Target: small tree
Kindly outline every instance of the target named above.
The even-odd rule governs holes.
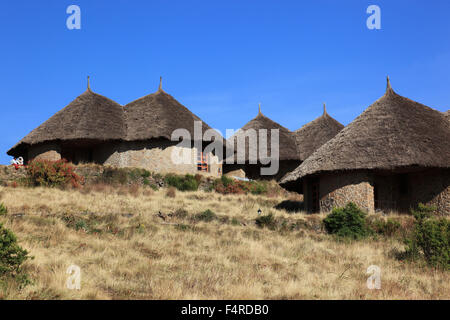
[[[17,238],[14,233],[10,230],[6,228],[0,222],[0,277],[3,278],[11,276],[16,276],[22,273],[21,266],[26,260],[30,258],[27,251],[19,246],[17,242]]]
[[[340,237],[346,238],[359,239],[367,236],[371,233],[366,223],[366,214],[356,206],[353,202],[349,202],[344,208],[337,208],[333,209],[332,213],[327,216],[323,221],[326,231],[331,234],[334,234]]]

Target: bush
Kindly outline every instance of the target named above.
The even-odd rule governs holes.
[[[6,215],[8,212],[7,207],[2,203],[0,203],[0,215]]]
[[[267,227],[268,228],[272,230],[274,230],[276,226],[276,222],[272,213],[270,213],[267,215],[260,216],[255,219],[256,225],[261,228]]]
[[[166,176],[165,181],[168,185],[174,187],[179,190],[182,191],[197,191],[200,183],[193,175],[187,174],[183,176],[173,175],[174,174],[170,174]]]
[[[242,181],[235,180],[226,176],[222,176],[220,179],[216,179],[214,182],[214,189],[217,193],[226,194],[240,194],[247,193],[249,190],[247,185]]]
[[[33,160],[28,164],[27,168],[27,172],[30,183],[35,186],[44,186],[48,187],[65,186],[70,184],[74,187],[79,187],[83,180],[82,178],[75,173],[72,165],[68,163],[65,159],[55,161],[43,160]]]
[[[208,222],[210,222],[218,217],[216,215],[212,210],[208,209],[203,212],[198,214],[195,216],[196,220]]]
[[[31,258],[26,250],[20,247],[17,242],[17,238],[13,232],[8,229],[4,228],[3,224],[0,223],[0,277],[2,280],[13,277],[14,278],[20,279],[21,282],[27,281],[27,275],[23,273],[22,265],[25,261]]]
[[[254,182],[252,186],[251,193],[255,195],[259,195],[267,193],[267,186],[261,182]]]
[[[405,243],[407,246],[406,253],[409,258],[416,259],[424,258],[427,263],[432,266],[450,270],[450,223],[448,219],[444,218],[438,219],[432,216],[435,209],[434,207],[428,207],[420,203],[417,210],[411,210],[416,220],[415,223],[414,230],[409,238],[405,239]]]
[[[355,203],[350,202],[343,208],[337,208],[333,209],[332,213],[327,216],[323,221],[325,228],[328,233],[337,235],[338,236],[344,238],[358,239],[366,237],[370,234],[370,230],[367,225],[365,219],[367,215],[354,204]]]

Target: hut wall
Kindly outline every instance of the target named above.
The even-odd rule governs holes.
[[[182,154],[183,148],[176,146],[176,143],[166,140],[149,140],[151,141],[133,142],[122,142],[106,144],[97,149],[94,153],[95,162],[121,167],[133,167],[144,168],[150,171],[165,173],[178,173],[182,174],[189,173],[193,174],[204,173],[197,170],[197,149],[193,148],[184,148],[189,156],[190,163],[177,163],[172,160],[172,153]],[[216,156],[209,155],[209,172],[203,174],[218,176],[222,175],[222,165]]]
[[[34,159],[41,160],[48,160],[53,161],[60,160],[61,158],[61,150],[59,146],[56,144],[50,143],[48,144],[42,144],[30,146],[28,150],[28,159],[30,160]]]
[[[327,212],[331,211],[333,207],[343,207],[349,202],[353,202],[362,209],[368,212],[374,212],[374,192],[370,177],[367,172],[344,172],[336,174],[329,174],[320,176],[319,183],[320,212]],[[311,204],[305,203],[307,206]],[[311,197],[307,196],[305,199]]]
[[[411,189],[410,200],[412,204],[423,203],[430,205],[435,206],[440,214],[450,215],[450,170],[432,170],[428,171],[424,171],[410,174]]]

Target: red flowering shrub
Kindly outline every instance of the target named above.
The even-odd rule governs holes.
[[[55,161],[45,160],[32,160],[27,167],[27,173],[31,184],[35,186],[43,186],[50,187],[71,185],[73,187],[79,187],[82,182],[83,184],[83,178],[77,175],[74,171],[74,166],[70,164],[64,159]]]

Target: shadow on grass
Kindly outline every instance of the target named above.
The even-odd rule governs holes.
[[[299,201],[285,200],[276,205],[274,208],[280,210],[285,210],[290,213],[297,213],[303,211],[304,211],[304,203],[303,201]]]

